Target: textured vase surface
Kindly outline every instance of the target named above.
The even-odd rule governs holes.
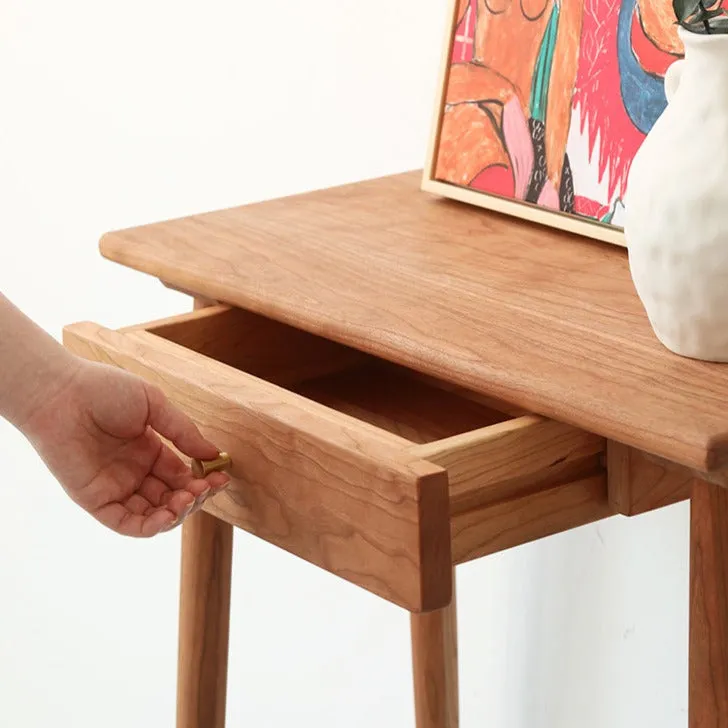
[[[669,349],[682,356],[715,361],[728,361],[728,34],[697,35],[682,29],[678,31],[685,47],[685,59],[672,63],[664,80],[668,105],[647,136],[632,163],[626,202],[625,233],[633,282],[657,337]]]

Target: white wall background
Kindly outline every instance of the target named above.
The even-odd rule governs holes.
[[[445,16],[444,0],[324,0],[265,2],[140,0],[112,3],[94,0],[0,0],[0,288],[55,337],[65,323],[87,318],[114,327],[188,310],[189,300],[150,279],[101,260],[96,242],[103,231],[418,167],[423,159]],[[459,587],[463,728],[683,728],[687,723],[688,508],[684,504],[631,521],[615,519],[460,568]],[[67,500],[23,438],[0,421],[2,468],[0,520],[0,727],[172,728],[174,713],[179,533],[140,543],[107,533]],[[403,612],[241,533],[235,547],[228,725],[400,728],[413,725],[407,617]]]

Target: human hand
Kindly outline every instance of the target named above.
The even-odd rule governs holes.
[[[69,496],[104,525],[126,536],[149,537],[173,527],[201,506],[205,499],[223,489],[230,480],[226,474],[214,471],[204,479],[194,479],[191,470],[159,436],[171,441],[179,451],[192,458],[214,459],[219,450],[204,438],[190,419],[170,403],[162,392],[135,375],[113,367],[69,356],[63,372],[56,380],[54,391],[33,411],[20,427]]]

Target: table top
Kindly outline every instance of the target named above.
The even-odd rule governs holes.
[[[664,348],[655,337],[632,284],[625,250],[448,200],[440,200],[420,190],[420,174],[415,172],[108,233],[101,240],[102,255],[190,292],[243,307],[415,369],[700,470],[712,470],[728,465],[728,366],[680,358]]]

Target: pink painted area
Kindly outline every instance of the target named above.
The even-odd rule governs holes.
[[[589,198],[582,196],[574,196],[574,209],[576,213],[596,219],[602,219],[609,211],[609,207]]]
[[[470,1],[461,21],[456,28],[451,59],[453,63],[468,63],[472,61],[474,53],[474,44],[476,13],[476,4],[477,0],[470,0]]]
[[[502,165],[493,165],[480,172],[472,181],[469,186],[476,190],[510,198],[514,198],[514,179],[512,171],[508,168]]]
[[[646,34],[640,20],[639,10],[636,6],[632,16],[631,33],[631,44],[633,52],[641,67],[650,74],[664,77],[668,67],[675,61],[676,56],[659,49]]]
[[[506,148],[510,157],[513,170],[515,188],[514,195],[517,199],[525,199],[534,163],[534,151],[529,126],[518,98],[514,96],[504,106],[502,121]]]
[[[559,210],[560,206],[558,193],[554,185],[551,180],[547,180],[544,185],[537,201],[539,205],[555,210]]]
[[[632,123],[625,111],[621,96],[617,51],[617,29],[620,0],[584,0],[584,11],[578,71],[573,98],[573,106],[581,110],[581,131],[588,130],[589,150],[590,159],[596,150],[599,182],[608,173],[608,194],[611,199],[616,191],[621,197],[625,194],[630,163],[645,137]]]

